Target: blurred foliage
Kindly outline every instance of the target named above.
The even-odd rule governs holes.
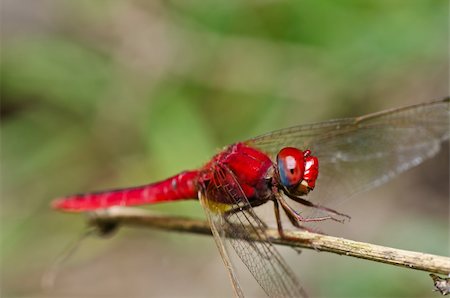
[[[41,272],[71,236],[78,233],[83,225],[82,218],[53,213],[48,207],[51,198],[75,192],[142,184],[169,176],[181,170],[198,167],[220,148],[229,143],[284,126],[359,114],[402,104],[409,104],[446,96],[448,92],[448,2],[439,0],[389,1],[328,0],[314,1],[139,1],[9,1],[3,6],[1,54],[1,189],[2,281],[6,294],[31,296],[40,291],[30,272]],[[344,269],[346,278],[329,275],[327,283],[336,286],[320,293],[326,296],[418,296],[428,295],[427,285],[404,282],[408,287],[399,286],[401,277],[388,275],[389,268],[367,281],[353,269]],[[155,210],[200,217],[203,213],[195,201],[151,207]],[[28,282],[26,287],[11,282],[19,276]],[[445,219],[436,217],[429,225],[444,225]],[[87,258],[107,248],[93,248]],[[442,232],[432,230],[430,237],[439,238]],[[389,236],[395,240],[402,231]],[[400,224],[407,229],[409,219]]]

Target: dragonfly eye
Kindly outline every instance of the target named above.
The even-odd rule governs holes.
[[[304,151],[304,156],[305,168],[303,180],[301,184],[303,184],[307,187],[306,189],[306,193],[307,193],[315,187],[315,183],[317,179],[319,171],[319,165],[318,158],[309,154],[312,153],[308,150]]]
[[[309,150],[302,151],[296,148],[289,147],[281,149],[277,156],[277,165],[280,181],[283,186],[285,186],[288,191],[296,195],[305,195],[314,189],[316,180],[318,176],[318,161],[317,157],[311,155],[311,151]]]
[[[286,147],[281,149],[277,156],[277,165],[281,183],[286,187],[290,188],[299,184],[303,179],[305,168],[304,156],[304,152],[296,148],[290,147]]]

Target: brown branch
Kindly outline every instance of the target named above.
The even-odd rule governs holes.
[[[450,275],[450,258],[441,256],[392,248],[361,242],[298,230],[292,231],[285,231],[286,235],[298,241],[288,240],[280,238],[277,230],[268,228],[266,232],[273,243],[287,246],[314,249],[320,251],[324,251],[388,264],[398,266],[440,274]],[[166,230],[211,235],[210,227],[206,221],[177,217],[153,215],[141,209],[127,208],[113,208],[107,211],[94,213],[90,219],[90,223],[95,226],[100,227],[101,231],[107,232],[117,225],[148,227]],[[256,241],[257,235],[251,235]]]

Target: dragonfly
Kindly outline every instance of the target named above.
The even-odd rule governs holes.
[[[348,216],[327,206],[327,200],[348,197],[386,182],[401,173],[436,155],[441,148],[442,142],[449,139],[450,103],[447,99],[383,111],[358,117],[333,120],[313,124],[301,125],[275,131],[225,147],[200,168],[182,172],[165,180],[141,186],[81,194],[58,198],[52,202],[52,207],[58,210],[72,212],[87,212],[117,206],[127,206],[158,203],[191,199],[198,199],[203,207],[219,251],[228,271],[236,296],[244,297],[238,278],[230,260],[229,247],[233,249],[269,297],[308,297],[301,283],[266,234],[267,225],[255,212],[256,207],[272,202],[278,231],[281,237],[286,237],[281,217],[282,211],[294,227],[309,230],[305,223],[328,220],[342,221]],[[291,201],[299,203],[307,209],[314,210],[309,217],[292,207]],[[249,235],[257,235],[257,241]]]

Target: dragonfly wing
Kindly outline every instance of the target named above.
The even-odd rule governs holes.
[[[265,224],[258,218],[232,172],[225,165],[215,170],[213,179],[200,197],[201,201],[211,225],[215,238],[223,257],[226,245],[231,246],[269,297],[303,297],[307,296],[296,277],[265,233]],[[210,198],[218,194],[223,195],[228,204],[214,202]],[[232,268],[228,268],[236,289],[240,289],[235,275]],[[230,264],[228,257],[225,262],[227,268]],[[226,213],[226,210],[238,210],[240,211]],[[256,235],[258,240],[254,241],[251,235]]]
[[[382,184],[397,175],[433,156],[440,150],[441,142],[449,138],[449,99],[445,100],[412,106],[404,108],[389,110],[360,117],[343,119],[308,125],[298,126],[273,132],[250,140],[245,143],[262,150],[274,158],[282,147],[292,146],[302,149],[310,149],[319,160],[319,175],[316,185],[316,189],[307,196],[309,200],[322,204],[326,201],[347,197]]]
[[[236,297],[245,297],[242,291],[236,274],[233,269],[230,257],[229,256],[225,244],[223,240],[226,236],[225,233],[225,229],[220,229],[224,224],[223,219],[220,215],[215,213],[209,209],[214,208],[212,204],[208,201],[206,196],[201,192],[199,194],[199,199],[206,212],[207,219],[210,224],[211,230],[213,235],[220,254],[222,259],[223,260],[233,287]]]

